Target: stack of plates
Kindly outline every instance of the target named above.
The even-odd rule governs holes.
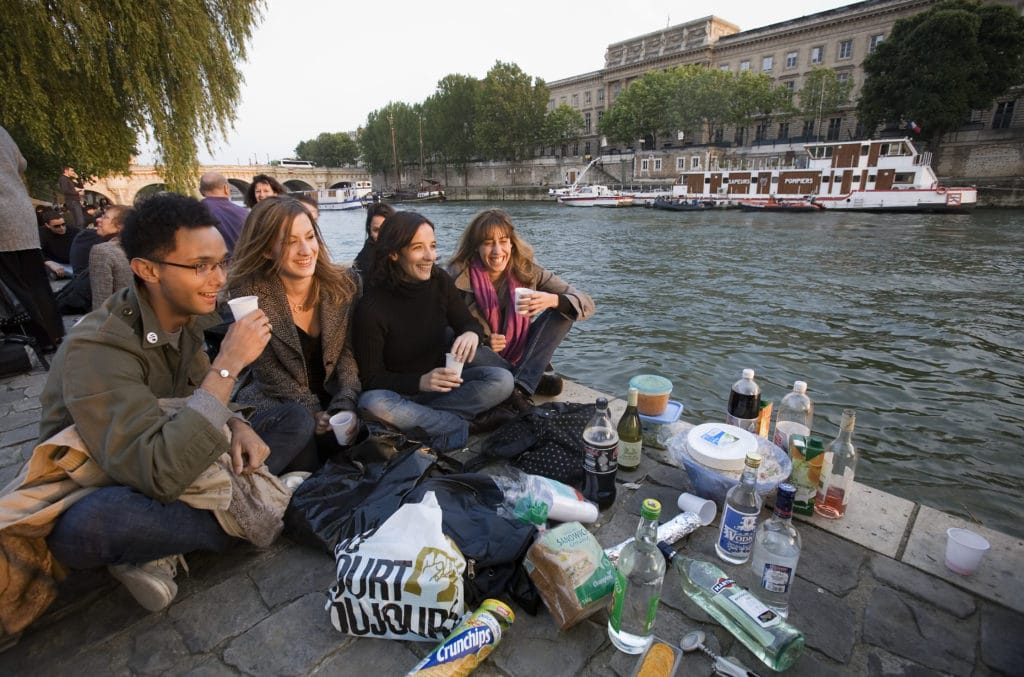
[[[712,422],[699,425],[690,430],[687,436],[687,448],[693,460],[712,469],[735,472],[743,470],[746,454],[758,451],[758,443],[755,435],[738,427],[716,422]]]

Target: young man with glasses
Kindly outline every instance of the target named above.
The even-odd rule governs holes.
[[[203,329],[221,320],[215,312],[218,293],[226,282],[227,248],[207,209],[195,199],[164,192],[149,199],[127,216],[120,238],[134,275],[134,285],[115,293],[101,307],[85,316],[69,333],[55,358],[42,396],[41,442],[73,423],[91,456],[116,484],[97,489],[72,505],[58,520],[46,542],[58,561],[73,569],[107,566],[144,607],[154,612],[169,605],[178,590],[173,578],[182,554],[197,550],[222,550],[236,541],[221,528],[212,512],[191,507],[179,497],[222,454],[229,453],[234,474],[248,474],[265,462],[272,473],[308,468],[295,441],[311,438],[311,419],[301,405],[288,403],[253,420],[251,425],[227,406],[238,374],[264,350],[273,327],[260,309],[231,325],[212,365],[203,349]],[[164,411],[164,398],[179,398],[183,405],[174,413]]]

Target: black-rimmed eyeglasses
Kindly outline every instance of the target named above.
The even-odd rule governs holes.
[[[197,277],[207,277],[214,269],[218,269],[226,274],[233,260],[229,257],[217,262],[203,262],[192,264],[183,264],[167,261],[152,259],[147,259],[154,263],[186,269],[193,269]]]

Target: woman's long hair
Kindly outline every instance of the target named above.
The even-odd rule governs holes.
[[[374,262],[370,285],[394,289],[403,281],[403,272],[398,262],[391,259],[391,254],[399,254],[403,248],[409,245],[421,225],[426,224],[434,230],[434,224],[421,214],[410,211],[398,211],[387,218],[382,225],[379,237],[374,252]],[[430,273],[432,277],[438,273],[436,264]]]
[[[296,199],[286,196],[272,196],[258,203],[249,214],[233,253],[234,262],[229,275],[228,284],[229,288],[266,280],[278,274],[281,266],[280,257],[274,256],[274,248],[279,245],[284,249],[294,219],[301,214],[310,218],[319,247],[313,279],[314,296],[319,298],[322,291],[330,303],[346,303],[353,300],[358,290],[356,283],[344,267],[332,263],[318,224],[313,220],[305,206]]]
[[[517,234],[509,216],[503,209],[488,209],[476,214],[464,231],[455,254],[449,262],[464,269],[469,268],[473,260],[479,257],[479,248],[486,239],[507,236],[511,243],[511,253],[508,268],[520,283],[529,286],[534,285],[536,276],[533,248]]]

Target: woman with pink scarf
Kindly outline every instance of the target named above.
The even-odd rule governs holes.
[[[456,253],[449,263],[449,271],[471,312],[484,326],[489,345],[501,364],[512,372],[516,386],[508,405],[520,412],[532,407],[532,395],[557,395],[561,390],[562,380],[553,374],[544,374],[553,354],[575,321],[587,319],[596,309],[590,296],[567,283],[535,262],[532,247],[518,236],[508,214],[501,209],[489,209],[477,214],[466,228]],[[515,304],[516,287],[527,287],[532,291]]]

